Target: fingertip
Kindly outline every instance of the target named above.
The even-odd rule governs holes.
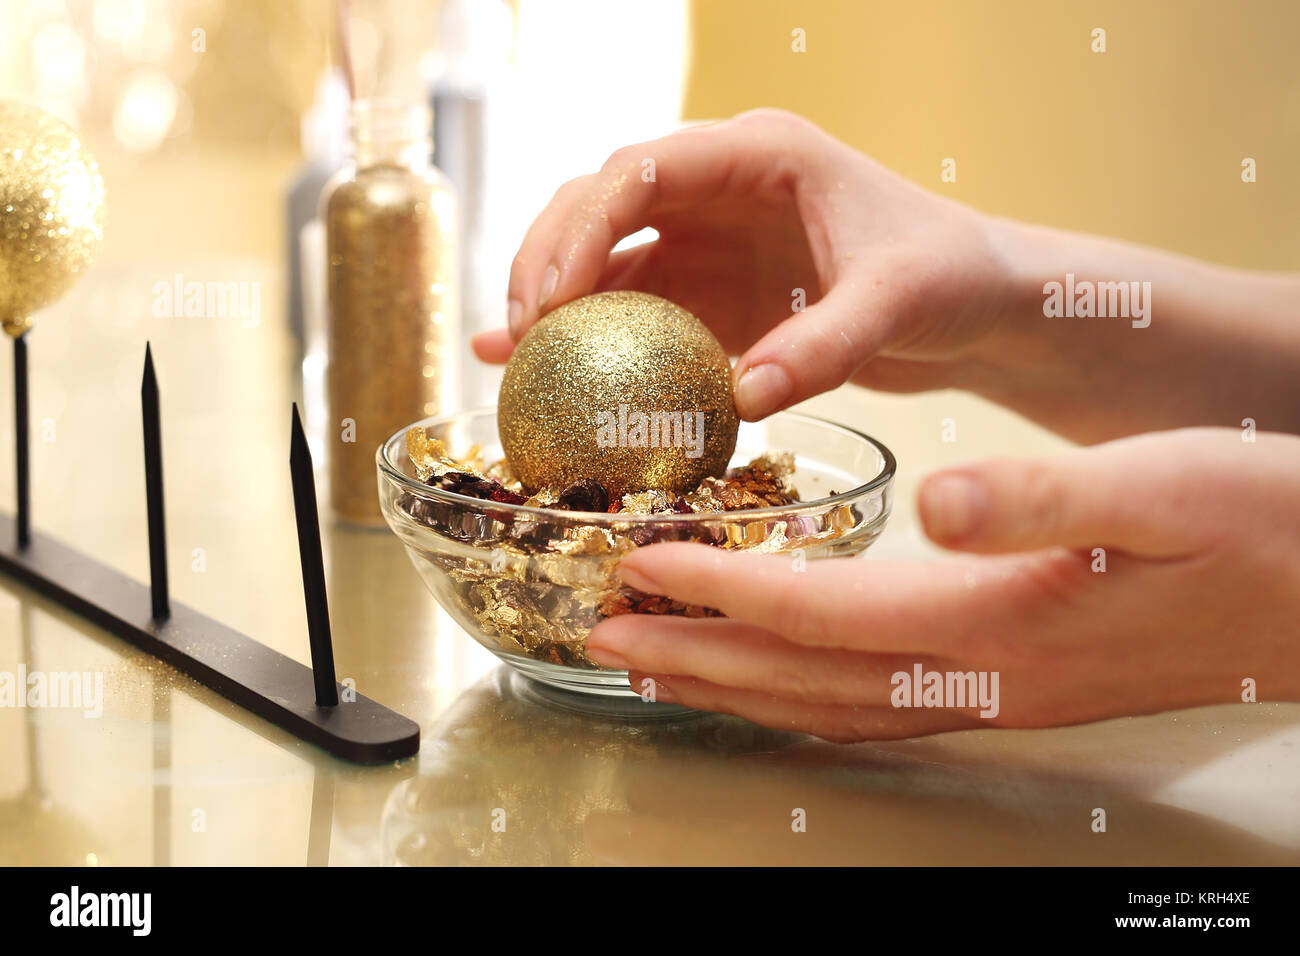
[[[471,347],[478,360],[491,364],[503,364],[508,360],[514,349],[514,342],[509,333],[504,328],[476,334],[471,338]]]
[[[917,504],[920,520],[927,536],[936,543],[951,547],[966,543],[976,537],[983,526],[990,506],[988,489],[977,477],[965,472],[942,472],[926,478],[918,491]]]
[[[624,585],[649,594],[664,594],[664,587],[655,577],[655,556],[649,553],[656,548],[652,546],[637,549],[624,557],[619,564],[619,576]]]
[[[697,562],[702,559],[710,560],[719,565],[722,560],[722,550],[703,543],[685,542],[665,542],[638,548],[628,554],[620,561],[619,572],[624,583],[646,593],[663,595],[671,591],[672,581],[686,568],[699,566]]]
[[[629,669],[629,686],[648,703],[671,704],[680,704],[680,699],[667,684],[665,675]],[[689,684],[689,679],[673,676],[674,685]]]
[[[635,627],[635,619],[633,614],[616,614],[602,620],[592,627],[587,638],[588,646],[606,646],[616,644],[621,640],[631,636],[628,632]]]
[[[794,391],[794,384],[790,375],[782,366],[770,361],[748,367],[739,373],[734,389],[737,412],[741,419],[748,421],[757,421],[790,404]]]

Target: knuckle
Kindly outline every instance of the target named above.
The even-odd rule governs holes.
[[[740,113],[734,118],[737,123],[764,125],[802,131],[815,128],[811,122],[795,113],[774,107],[761,107]]]
[[[646,154],[646,148],[635,146],[623,146],[611,153],[601,167],[602,172],[617,172],[626,171],[628,167],[639,164]]]
[[[572,199],[586,191],[590,186],[592,176],[584,175],[569,180],[560,185],[554,192],[545,209],[557,212],[566,210]]]
[[[577,180],[573,179],[565,182],[555,189],[547,205],[552,207],[561,203]]]
[[[811,331],[807,343],[807,348],[811,358],[815,359],[815,367],[819,367],[831,379],[838,384],[845,382],[856,370],[859,364],[857,352],[846,338],[847,333],[840,327],[825,326]]]
[[[592,179],[592,175],[588,174],[572,178],[565,182],[556,190],[554,198],[558,200],[566,199],[570,196],[581,192],[588,188]]]
[[[819,164],[824,159],[826,144],[835,141],[813,122],[795,113],[775,108],[763,107],[740,114],[733,121],[742,127],[753,127],[771,134],[775,140],[781,144],[782,152],[801,154],[805,164]]]
[[[776,630],[800,643],[818,645],[826,643],[826,638],[832,631],[833,624],[824,608],[806,598],[790,595],[776,615]]]
[[[964,643],[962,650],[968,656],[964,659],[977,663],[976,670],[1004,671],[1016,669],[1031,671],[1046,665],[1038,642],[1022,633],[1013,633],[1006,631],[994,631],[970,635]]]
[[[1018,498],[1021,524],[1029,531],[1045,535],[1061,528],[1065,519],[1066,497],[1063,493],[1055,465],[1042,461],[1031,461],[1020,465]]]
[[[507,283],[508,295],[512,298],[520,298],[524,290],[524,276],[528,261],[522,250],[517,252],[511,263]]]
[[[825,699],[826,688],[823,682],[802,668],[793,668],[783,672],[779,675],[780,683],[779,693],[782,698],[810,702],[815,702]]]

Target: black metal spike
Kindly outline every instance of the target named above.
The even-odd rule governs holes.
[[[14,338],[15,438],[16,485],[16,515],[17,545],[19,549],[27,548],[31,541],[29,431],[29,397],[26,337],[25,333]]]
[[[166,620],[170,615],[169,585],[166,552],[159,394],[150,345],[147,343],[141,391],[151,585],[152,611],[154,620]]]
[[[326,588],[312,458],[296,403],[292,409],[290,464],[312,663],[317,706],[328,707],[339,705]]]

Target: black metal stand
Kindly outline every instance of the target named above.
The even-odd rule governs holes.
[[[158,395],[151,350],[147,350],[142,393],[152,582],[149,588],[42,533],[23,532],[30,528],[25,341],[15,339],[15,381],[18,422],[18,517],[0,516],[0,540],[15,541],[17,546],[0,548],[0,570],[120,638],[148,652],[257,715],[343,759],[361,763],[391,762],[417,753],[420,727],[409,719],[364,696],[340,703],[332,651],[311,456],[294,406],[291,448],[291,464],[313,667],[309,668],[182,604],[170,601],[167,586]]]

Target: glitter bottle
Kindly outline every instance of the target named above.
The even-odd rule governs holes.
[[[337,516],[357,524],[382,526],[376,488],[375,451],[384,439],[413,420],[447,411],[455,389],[453,358],[458,341],[456,229],[454,196],[449,182],[431,163],[431,117],[427,105],[385,100],[361,100],[352,106],[353,160],[322,195],[321,218],[325,225],[328,268],[329,342],[327,450],[331,504]]]

